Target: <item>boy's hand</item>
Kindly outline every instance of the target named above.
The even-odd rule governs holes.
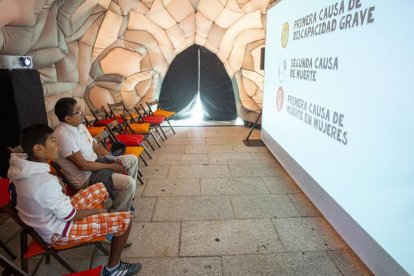
[[[126,169],[125,168],[122,164],[115,162],[113,163],[111,163],[111,170],[117,173],[121,173],[121,174],[125,173]]]

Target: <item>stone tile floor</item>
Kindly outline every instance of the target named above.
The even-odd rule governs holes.
[[[139,275],[315,275],[373,275],[328,223],[265,147],[246,147],[242,141],[250,129],[240,126],[221,127],[176,127],[176,134],[168,133],[169,139],[153,153],[148,167],[139,167],[144,176],[144,185],[139,186],[136,193],[134,204],[137,211],[129,240],[134,244],[123,251],[123,260],[143,262],[143,270]],[[88,268],[93,247],[84,247],[62,253],[69,263],[80,270]],[[17,253],[19,246],[18,226],[9,219],[0,228],[0,237]],[[53,260],[49,265],[42,264],[37,275],[59,275],[67,272]],[[92,267],[105,263],[107,258],[98,252]],[[255,130],[251,139],[260,138],[260,132]]]

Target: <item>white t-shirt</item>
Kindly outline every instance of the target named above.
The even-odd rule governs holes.
[[[91,171],[80,171],[77,166],[68,160],[67,157],[79,151],[80,151],[84,159],[88,161],[96,161],[98,157],[93,148],[94,139],[90,134],[85,126],[81,123],[78,127],[74,127],[68,124],[61,122],[59,127],[54,132],[56,138],[59,145],[59,156],[56,162],[61,166],[69,180],[74,184],[76,188],[81,188],[90,176]]]

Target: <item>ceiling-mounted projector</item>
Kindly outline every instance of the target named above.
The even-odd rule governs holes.
[[[4,55],[0,55],[0,68],[9,69],[29,69],[33,67],[32,57],[30,56],[20,56]]]

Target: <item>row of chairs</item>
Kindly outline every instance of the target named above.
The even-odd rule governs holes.
[[[108,147],[113,143],[119,141],[124,142],[127,147],[126,153],[134,154],[146,165],[148,165],[142,154],[145,152],[148,158],[153,159],[147,147],[153,151],[156,149],[150,141],[150,137],[153,139],[159,148],[161,147],[160,140],[164,142],[168,137],[162,126],[163,122],[167,122],[168,131],[172,131],[175,135],[175,131],[169,120],[176,112],[162,110],[158,101],[154,100],[153,102],[147,103],[148,110],[141,104],[134,107],[135,112],[129,109],[123,101],[111,104],[108,104],[108,110],[103,105],[99,108],[90,108],[90,109],[96,121],[90,122],[85,116],[85,122],[89,131],[104,147]],[[138,179],[142,185],[143,183],[140,171]],[[152,110],[154,106],[158,106],[156,110]]]
[[[146,165],[148,165],[145,159],[142,155],[145,152],[149,159],[153,159],[144,142],[153,150],[155,149],[149,140],[149,135],[153,138],[159,147],[161,147],[157,137],[164,142],[168,138],[161,125],[165,120],[168,124],[168,128],[175,134],[175,132],[169,120],[176,113],[160,109],[159,103],[156,100],[147,104],[148,110],[141,105],[134,108],[137,112],[131,112],[122,101],[118,103],[108,105],[109,112],[102,107],[96,110],[91,110],[95,118],[95,122],[91,123],[85,119],[89,130],[96,141],[106,147],[117,141],[123,141],[127,146],[125,154],[135,154]],[[101,238],[91,242],[72,247],[53,248],[42,240],[35,230],[23,222],[18,215],[17,209],[12,203],[8,202],[5,204],[0,205],[0,211],[8,214],[22,229],[20,235],[21,269],[16,268],[10,261],[0,255],[0,265],[4,267],[6,273],[10,273],[14,275],[26,275],[28,272],[28,260],[36,256],[42,255],[32,274],[33,276],[36,272],[45,257],[46,263],[50,263],[50,256],[57,260],[64,268],[70,272],[77,271],[65,261],[58,253],[61,251],[87,245],[95,245],[95,249],[90,264],[91,267],[97,248],[106,255],[110,254],[100,242],[105,238]],[[74,195],[77,191],[66,176],[63,170],[57,163],[52,161],[50,164],[52,169],[51,173],[55,174],[58,177],[69,196]],[[7,249],[12,259],[16,258],[13,252],[0,240],[0,246]],[[18,146],[14,148],[8,148],[10,153],[23,152],[22,147]],[[142,185],[142,174],[139,170],[138,175],[138,179]],[[158,109],[153,111],[151,107],[158,104]],[[104,113],[103,118],[100,118],[100,113]],[[27,239],[30,235],[31,240]]]

